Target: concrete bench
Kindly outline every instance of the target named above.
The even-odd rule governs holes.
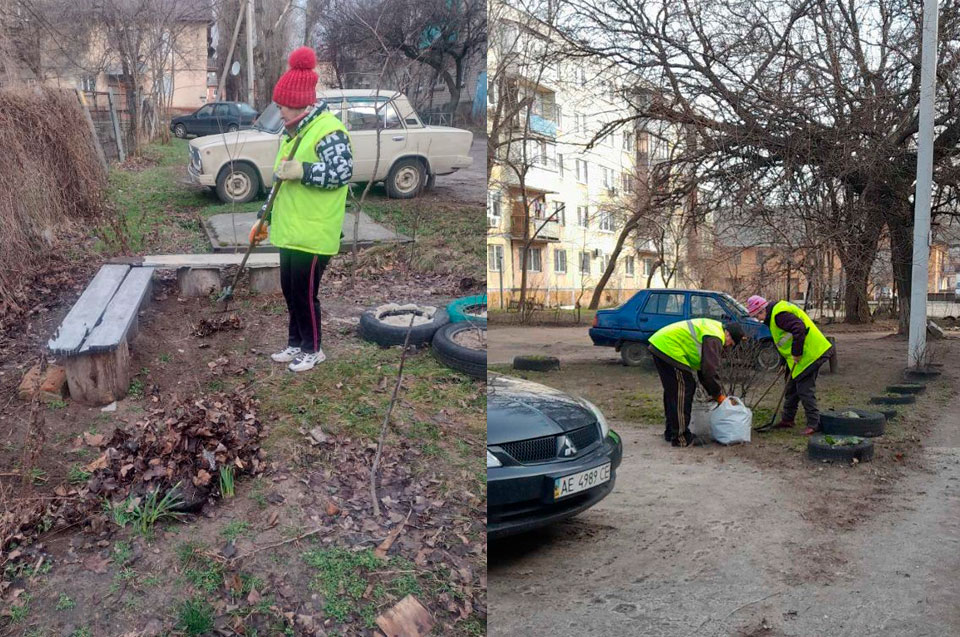
[[[244,254],[236,253],[214,253],[212,254],[190,254],[150,255],[139,257],[127,257],[115,259],[111,263],[123,264],[167,270],[176,270],[179,292],[182,297],[204,297],[219,293],[222,287],[221,277],[225,269],[239,266]],[[250,282],[250,288],[261,294],[280,294],[279,263],[279,253],[252,253],[246,265]]]
[[[129,343],[136,335],[138,328],[138,312],[147,298],[154,270],[152,267],[132,267],[128,265],[108,264],[101,268],[69,312],[48,344],[51,353],[62,358],[71,398],[84,403],[96,405],[108,404],[125,396],[131,381]]]

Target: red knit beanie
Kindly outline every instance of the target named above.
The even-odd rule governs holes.
[[[319,79],[314,69],[316,65],[316,56],[313,48],[304,46],[293,51],[289,58],[289,69],[279,79],[274,87],[272,99],[277,105],[293,108],[304,108],[316,103],[316,85]]]

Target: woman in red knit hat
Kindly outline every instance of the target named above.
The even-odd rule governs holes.
[[[277,192],[271,214],[267,220],[271,242],[279,249],[281,285],[289,313],[289,329],[287,347],[271,356],[274,361],[288,364],[290,371],[298,372],[307,371],[326,358],[321,348],[320,306],[317,297],[321,277],[328,262],[339,250],[347,193],[347,185],[353,173],[353,162],[349,138],[344,126],[323,100],[316,97],[316,56],[312,48],[300,47],[289,56],[289,69],[274,86],[273,100],[280,108],[285,124],[285,132],[274,167],[275,178],[284,182]],[[258,242],[268,237],[265,229],[255,236],[256,223],[251,231],[251,241]],[[292,159],[287,160],[298,138],[300,142]]]

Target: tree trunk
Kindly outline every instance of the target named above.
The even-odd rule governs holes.
[[[844,287],[845,322],[853,324],[861,324],[870,323],[871,317],[866,292],[872,261],[868,262],[864,259],[853,259],[844,264],[846,279]]]
[[[588,309],[593,310],[597,309],[604,289],[616,267],[617,260],[624,244],[629,235],[634,229],[635,225],[627,225],[621,232],[606,268],[601,278],[595,287]]]
[[[913,240],[913,230],[912,225],[894,222],[888,223],[891,251],[892,269],[896,288],[900,296],[900,301],[898,309],[898,333],[905,334],[909,331],[910,298],[912,286]]]

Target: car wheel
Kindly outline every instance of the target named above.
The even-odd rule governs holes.
[[[426,190],[430,190],[434,188],[436,183],[436,174],[432,174],[428,176],[425,186]]]
[[[757,354],[757,364],[760,369],[764,371],[774,371],[781,365],[781,358],[780,354],[772,341],[765,341],[761,349]]]
[[[419,160],[412,158],[398,160],[392,167],[385,182],[387,193],[391,198],[408,199],[417,196],[422,190],[427,180],[424,165]]]
[[[178,124],[174,126],[174,135],[179,138],[185,138],[187,134],[186,127],[182,124]]]
[[[622,361],[625,366],[632,367],[641,365],[647,353],[646,348],[642,343],[634,342],[626,342],[621,345],[620,352]]]
[[[232,132],[237,132],[239,128],[237,124],[229,124],[227,128],[227,132],[234,133]]]
[[[245,203],[254,199],[258,194],[260,187],[260,180],[256,170],[247,164],[235,163],[226,167],[221,171],[217,181],[217,193],[219,198],[226,203]]]

